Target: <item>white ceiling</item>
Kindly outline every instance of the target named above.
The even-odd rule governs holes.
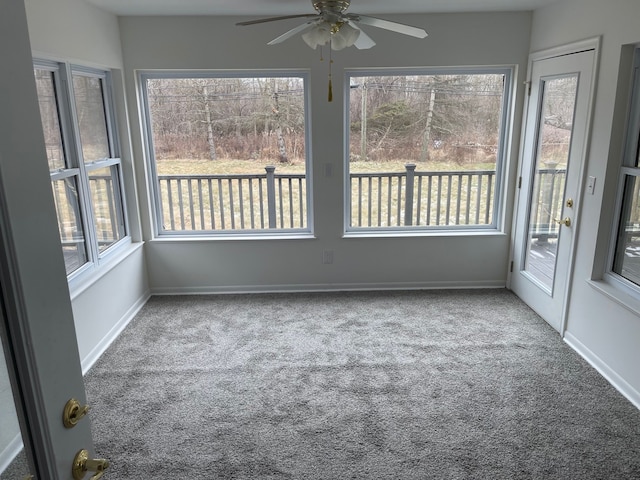
[[[310,13],[315,13],[310,0],[85,0],[105,10],[120,15],[228,15],[269,16]],[[365,14],[472,12],[511,11],[532,10],[553,3],[559,0],[353,0],[349,12]]]

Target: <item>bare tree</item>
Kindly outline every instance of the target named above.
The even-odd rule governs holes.
[[[280,109],[278,87],[275,77],[272,81],[273,115],[277,138],[279,157],[279,163],[288,163],[289,161],[287,155],[286,145],[283,134],[282,125],[282,117]]]
[[[201,93],[203,106],[204,110],[204,121],[206,126],[207,132],[207,141],[209,148],[209,159],[213,161],[217,159],[216,152],[216,146],[214,136],[213,122],[212,118],[211,111],[209,104],[209,92],[208,88],[206,84],[204,84],[201,89]]]

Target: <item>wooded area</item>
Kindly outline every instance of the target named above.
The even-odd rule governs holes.
[[[444,158],[460,165],[477,162],[495,163],[498,143],[504,93],[504,74],[430,75],[401,75],[352,77],[350,87],[350,161],[374,161],[400,160],[423,162],[432,157]],[[147,78],[146,84],[156,160],[175,159],[210,159],[257,160],[283,164],[305,162],[304,80],[300,77],[240,78],[218,77],[195,78]]]
[[[147,91],[156,159],[199,159],[206,158],[214,161],[220,158],[246,160],[271,159],[280,163],[288,163],[295,160],[304,161],[305,148],[304,86],[302,77],[238,78],[209,77],[205,78],[164,78],[147,80]]]
[[[504,74],[466,74],[462,75],[429,75],[352,77],[350,87],[350,161],[379,161],[387,159],[405,159],[422,163],[430,159],[444,160],[459,165],[478,162],[495,163],[498,146],[504,88]]]

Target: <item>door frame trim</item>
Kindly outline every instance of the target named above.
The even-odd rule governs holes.
[[[580,224],[581,206],[584,194],[584,186],[587,169],[586,164],[589,158],[594,109],[600,60],[602,37],[598,36],[533,52],[529,55],[525,85],[530,85],[533,66],[534,62],[590,51],[594,52],[593,66],[591,74],[591,90],[587,110],[585,140],[581,154],[582,160],[579,171],[576,209],[575,213],[576,225],[569,249],[568,269],[563,302],[561,311],[560,336],[564,338],[567,327],[568,311],[574,276],[575,255],[580,233]],[[520,135],[519,154],[516,178],[522,178],[525,155],[524,151],[528,117],[530,112],[530,97],[526,94],[524,98],[523,119]],[[510,251],[508,264],[512,266],[516,245],[516,234],[517,218],[521,194],[516,187],[514,210],[511,228]],[[507,288],[511,289],[512,278],[514,273],[511,268],[507,273]]]

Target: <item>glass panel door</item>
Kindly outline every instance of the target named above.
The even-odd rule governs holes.
[[[552,291],[555,277],[558,242],[562,232],[560,226],[567,221],[561,218],[564,205],[565,182],[569,159],[578,83],[578,74],[542,80],[541,89],[541,106],[538,127],[538,136],[531,196],[525,268],[548,292]]]
[[[595,63],[595,42],[585,42],[573,47],[580,49],[575,53],[556,54],[548,57],[542,51],[532,57],[530,72],[531,88],[526,109],[517,206],[515,210],[515,226],[509,287],[555,329],[563,333],[567,292],[570,287],[572,265],[575,249],[575,235],[579,228],[582,178],[584,174],[584,162],[587,149]]]

